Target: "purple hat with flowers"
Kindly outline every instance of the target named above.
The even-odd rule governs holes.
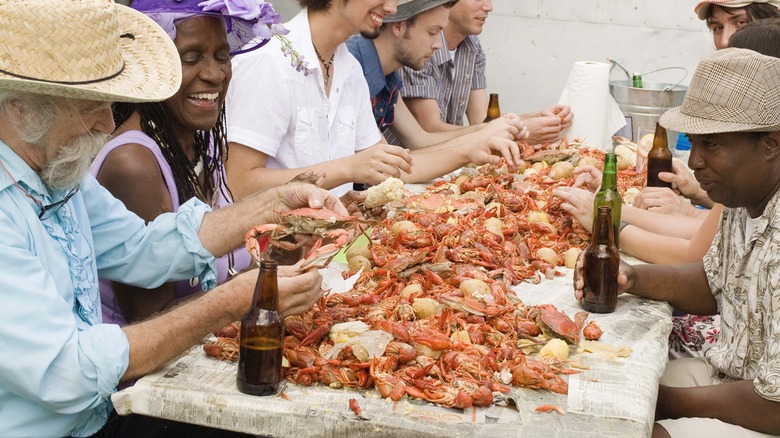
[[[176,24],[189,18],[205,15],[223,18],[225,22],[229,42],[231,49],[230,54],[235,55],[251,51],[263,46],[276,34],[283,35],[288,32],[281,24],[281,17],[274,9],[271,3],[255,0],[132,0],[131,8],[143,13],[160,25],[174,41],[176,37]]]

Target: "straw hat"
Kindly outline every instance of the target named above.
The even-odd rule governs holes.
[[[668,129],[688,134],[707,134],[731,132],[763,132],[780,131],[780,58],[766,56],[750,50],[737,48],[729,48],[716,51],[702,59],[698,65],[682,105],[668,111],[661,116],[660,123]]]
[[[391,23],[403,21],[441,5],[452,2],[454,0],[398,0],[396,13],[389,15],[383,19],[383,22]]]
[[[91,100],[136,102],[165,100],[178,90],[181,80],[181,67],[177,51],[171,39],[151,20],[138,12],[109,0],[15,0],[0,2],[0,27],[3,37],[0,46],[0,89],[24,91],[40,94]]]
[[[707,0],[699,3],[695,6],[694,11],[700,20],[706,20],[710,13],[710,9],[712,5],[717,5],[726,8],[743,8],[754,3],[768,3],[776,7],[780,8],[780,1],[776,0],[762,0],[746,1],[724,0]]]

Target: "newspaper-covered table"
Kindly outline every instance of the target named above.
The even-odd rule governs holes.
[[[671,308],[666,304],[624,294],[619,297],[616,313],[603,315],[592,314],[590,318],[597,321],[604,331],[601,342],[611,346],[627,346],[633,350],[627,358],[607,360],[595,355],[583,354],[578,357],[579,364],[585,367],[580,373],[567,376],[569,387],[568,396],[541,390],[518,388],[512,390],[504,400],[489,408],[447,409],[414,400],[389,401],[382,399],[376,391],[335,390],[321,386],[304,387],[288,383],[280,395],[271,397],[254,397],[238,392],[235,385],[236,365],[206,357],[199,344],[158,372],[140,379],[134,386],[113,394],[112,400],[119,415],[135,413],[230,430],[279,437],[393,437],[470,437],[479,436],[502,437],[649,437],[653,421],[658,382],[667,361],[667,340],[671,327]],[[528,304],[552,303],[571,316],[581,309],[573,298],[571,270],[561,269],[567,275],[533,285],[522,284],[514,288],[520,298]],[[565,415],[537,412],[535,408],[548,404],[557,405],[565,411]],[[349,398],[355,398],[363,411],[359,418],[348,409]]]

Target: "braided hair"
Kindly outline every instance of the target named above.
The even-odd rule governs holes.
[[[182,203],[194,196],[210,205],[214,193],[221,188],[223,155],[227,160],[227,142],[224,103],[221,109],[215,126],[210,131],[196,131],[194,138],[195,157],[194,162],[187,157],[179,141],[170,129],[165,128],[171,124],[169,114],[162,102],[123,104],[115,105],[114,112],[119,126],[133,111],[137,111],[140,115],[142,131],[151,138],[159,145],[163,155],[170,166],[172,171],[178,195]],[[202,184],[194,168],[197,162],[203,162],[204,176]],[[228,189],[228,194],[222,193],[221,196],[231,196]]]

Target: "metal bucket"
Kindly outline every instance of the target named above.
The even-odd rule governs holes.
[[[627,126],[620,130],[617,134],[638,142],[643,134],[654,132],[655,126],[661,115],[667,110],[682,104],[687,88],[683,85],[659,82],[652,82],[644,81],[643,88],[632,88],[630,81],[619,80],[610,82],[610,92],[626,118]],[[677,132],[668,131],[670,148],[676,144],[677,138]]]

